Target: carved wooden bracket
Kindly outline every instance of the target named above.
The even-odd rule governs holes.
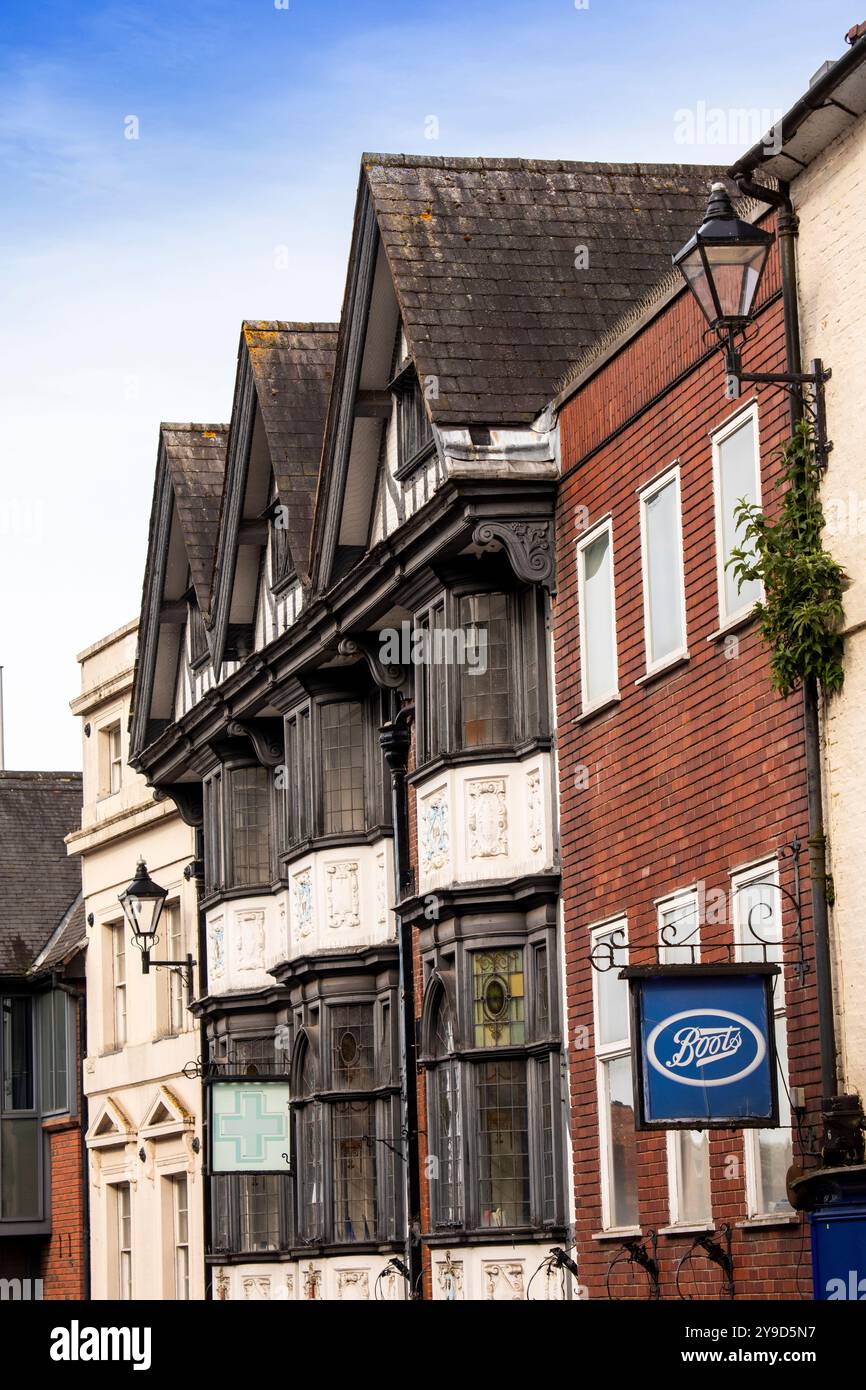
[[[246,737],[250,739],[259,762],[266,767],[277,767],[284,761],[284,749],[279,728],[274,721],[270,722],[260,721],[251,722],[236,720],[229,722],[226,731],[229,737]]]
[[[406,668],[400,665],[385,664],[380,658],[378,639],[375,635],[364,634],[351,638],[342,638],[338,644],[339,655],[348,656],[362,655],[376,684],[381,688],[391,690],[403,690],[409,688],[409,677]]]
[[[473,543],[484,548],[500,543],[505,549],[514,572],[523,582],[540,584],[552,589],[554,573],[553,526],[551,520],[537,519],[526,521],[488,521],[478,524],[473,531]]]
[[[174,783],[154,790],[154,800],[158,802],[170,799],[174,802],[182,819],[186,825],[196,828],[203,824],[202,783],[191,782],[189,783]]]

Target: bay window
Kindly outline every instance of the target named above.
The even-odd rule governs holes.
[[[416,667],[417,756],[419,766],[445,755],[480,750],[509,751],[548,734],[543,594],[538,589],[463,591],[457,588],[438,597],[414,617],[414,646],[420,658]]]
[[[272,883],[274,846],[272,806],[273,790],[273,775],[270,769],[255,764],[227,765],[204,778],[205,858],[206,892],[211,893],[224,889],[260,888],[268,886]]]
[[[34,1065],[35,1050],[33,1000],[28,995],[5,995],[0,1000],[2,1012],[2,1034],[0,1038],[0,1176],[0,1220],[38,1220],[42,1214],[41,1183],[41,1128],[38,1111]]]
[[[397,1238],[395,1147],[399,1146],[398,1113],[399,1088],[394,1084],[395,1041],[387,1000],[380,998],[321,1005],[305,1012],[293,1069],[298,1225],[299,1242],[351,1245]]]
[[[70,1109],[70,1070],[69,1066],[70,1044],[69,1034],[70,1020],[67,1004],[67,995],[61,990],[52,990],[39,998],[41,1074],[41,1105],[43,1114],[62,1113]]]
[[[424,1045],[428,1092],[428,1151],[436,1160],[429,1168],[433,1232],[454,1229],[544,1229],[562,1219],[559,1179],[559,1045],[547,966],[547,942],[539,944],[472,946],[459,949],[455,962],[442,959],[429,984],[425,1016]]]
[[[378,731],[390,716],[386,697],[378,690],[368,695],[347,697],[328,693],[313,697],[285,716],[285,766],[278,770],[276,786],[284,807],[280,822],[283,850],[291,851],[320,838],[351,839],[370,836],[377,828],[388,825],[389,811]]]

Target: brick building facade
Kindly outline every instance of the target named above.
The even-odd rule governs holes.
[[[785,1176],[820,1108],[814,970],[797,971],[811,956],[805,844],[808,832],[801,703],[772,692],[766,653],[750,609],[756,594],[739,594],[723,564],[731,542],[734,502],[745,494],[773,513],[779,447],[790,429],[785,393],[769,389],[725,400],[722,364],[691,296],[671,277],[577,366],[571,383],[558,400],[562,481],[557,514],[558,591],[554,616],[565,950],[576,1242],[582,1282],[594,1298],[610,1296],[645,1298],[651,1289],[646,1274],[628,1259],[630,1240],[656,1250],[661,1296],[718,1297],[721,1273],[695,1241],[707,1235],[723,1244],[730,1228],[736,1293],[748,1297],[809,1297],[807,1218],[792,1211],[785,1197]],[[706,963],[761,958],[748,921],[758,923],[770,957],[784,965],[773,994],[780,1057],[787,1041],[787,1088],[804,1088],[805,1108],[792,1113],[783,1089],[778,1131],[633,1132],[628,1011],[620,966],[696,960]],[[748,371],[784,370],[784,327],[775,247],[743,364]],[[795,907],[795,841],[802,847],[802,956]]]

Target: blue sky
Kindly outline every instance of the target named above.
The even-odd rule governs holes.
[[[0,28],[0,660],[5,669],[7,767],[79,767],[80,731],[67,706],[79,687],[75,653],[138,613],[159,420],[227,420],[240,321],[249,318],[326,319],[339,315],[360,155],[363,150],[639,161],[729,162],[764,131],[721,145],[701,142],[700,106],[772,113],[787,109],[823,60],[843,53],[845,31],[864,15],[853,0],[703,0],[415,0],[410,4],[331,0],[132,0],[116,3],[4,0]],[[696,141],[683,144],[683,110],[696,113]]]

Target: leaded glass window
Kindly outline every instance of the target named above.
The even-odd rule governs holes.
[[[361,831],[365,828],[364,780],[364,736],[363,707],[360,702],[345,701],[322,705],[320,713],[320,731],[323,785],[323,833],[337,834]]]
[[[485,1227],[507,1227],[528,1225],[530,1220],[529,1140],[526,1060],[492,1060],[477,1066],[475,1071],[477,1115],[479,1135],[479,1182],[480,1224]]]
[[[525,1040],[524,979],[523,951],[519,949],[477,952],[472,955],[472,966],[475,1045],[481,1047],[523,1044]]]
[[[250,886],[268,883],[271,878],[270,849],[270,775],[266,768],[257,766],[234,769],[230,774],[231,808],[230,831],[232,874],[234,886]]]
[[[372,1004],[356,1004],[345,1006],[335,1006],[330,1009],[330,1026],[332,1045],[332,1081],[334,1089],[345,1090],[364,1090],[374,1086],[374,1033]]]
[[[443,989],[439,996],[434,1025],[434,1044],[436,1057],[441,1061],[433,1073],[434,1113],[437,1161],[431,1172],[431,1193],[436,1224],[440,1226],[460,1226],[463,1218],[461,1163],[461,1113],[459,1064],[454,1056],[455,1044],[452,1012]]]
[[[512,678],[509,672],[508,599],[505,594],[486,593],[460,598],[460,622],[477,660],[460,666],[462,746],[466,748],[508,744],[512,739],[512,713],[514,706]]]
[[[344,1242],[370,1241],[377,1234],[375,1128],[373,1103],[365,1100],[337,1102],[332,1108],[333,1148],[333,1218],[335,1239]]]

